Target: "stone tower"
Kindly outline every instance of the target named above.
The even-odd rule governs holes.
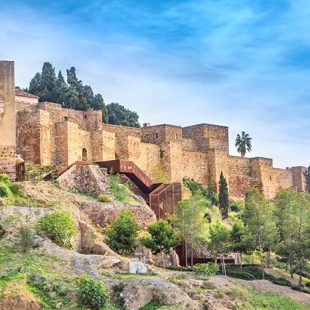
[[[16,119],[15,96],[14,62],[10,61],[0,61],[0,173],[7,173],[12,180],[16,179],[15,178],[16,170],[15,166],[16,164]]]

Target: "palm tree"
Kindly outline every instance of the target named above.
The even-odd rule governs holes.
[[[235,145],[236,148],[237,146],[237,151],[242,154],[241,155],[243,158],[247,152],[251,152],[252,148],[252,144],[251,143],[252,138],[248,134],[243,131],[242,132],[241,136],[238,134],[236,138]]]

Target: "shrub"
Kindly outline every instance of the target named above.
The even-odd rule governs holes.
[[[104,306],[107,306],[109,303],[109,294],[106,286],[104,282],[100,280],[96,280],[88,276],[84,276],[80,279],[79,283],[78,292],[79,290],[80,301],[84,306],[91,307],[91,309],[99,309]]]
[[[109,191],[115,196],[116,200],[120,201],[121,202],[130,202],[130,199],[131,197],[128,184],[121,184],[119,174],[114,174],[109,176]]]
[[[140,239],[141,244],[151,250],[153,254],[157,254],[163,251],[168,254],[172,248],[180,244],[176,231],[172,227],[167,221],[163,220],[159,220],[159,221],[149,224],[147,228],[147,234]]]
[[[226,269],[227,275],[231,277],[236,278],[247,280],[255,280],[256,278],[251,273],[244,271],[230,270]]]
[[[19,186],[16,184],[10,184],[9,187],[11,191],[14,196],[21,196],[21,194]]]
[[[294,290],[309,294],[310,294],[310,291],[305,288],[301,286],[292,286],[291,288]]]
[[[9,177],[5,174],[0,174],[0,182],[6,183],[10,183],[10,181]]]
[[[115,251],[124,254],[132,254],[136,246],[136,240],[139,230],[139,226],[137,222],[134,218],[132,212],[127,209],[123,209],[114,221],[108,227],[106,234],[107,234],[107,238],[106,243]]]
[[[305,285],[310,288],[310,282],[307,282]]]
[[[291,283],[288,279],[281,277],[279,278],[278,278],[271,280],[272,283],[283,286],[289,286],[290,288],[291,284]]]
[[[209,277],[215,275],[219,270],[219,268],[217,264],[213,263],[204,263],[200,264],[196,264],[193,266],[193,270],[197,275],[202,276]]]
[[[243,208],[243,207],[242,203],[234,201],[232,201],[230,205],[230,210],[233,212],[237,212],[237,213],[241,211]]]
[[[71,242],[72,238],[76,236],[78,232],[74,218],[68,211],[59,210],[48,214],[41,218],[39,222],[39,226],[46,234],[50,238],[56,243],[61,246],[68,247],[66,248],[71,248],[72,246]]]
[[[0,184],[0,197],[8,197],[10,193],[9,189],[6,184]]]
[[[106,203],[111,202],[111,198],[107,195],[103,194],[101,194],[98,196],[98,200],[101,202]]]
[[[25,253],[29,251],[34,245],[34,233],[32,229],[28,226],[21,226],[18,232],[19,238],[19,245],[21,252]]]

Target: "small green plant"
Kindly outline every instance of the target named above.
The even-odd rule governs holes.
[[[213,263],[203,263],[201,264],[195,264],[193,267],[193,271],[199,276],[209,277],[217,274],[219,270],[219,268],[217,264]]]
[[[5,184],[0,184],[0,197],[8,197],[10,193],[8,186]]]
[[[32,229],[28,226],[24,225],[25,226],[21,226],[18,232],[19,238],[19,245],[21,252],[26,253],[27,251],[28,253],[30,249],[34,247],[35,242],[34,241],[34,233]]]
[[[116,199],[117,200],[121,202],[125,202],[130,203],[132,199],[131,198],[131,197],[128,184],[123,184],[121,183],[119,174],[114,174],[109,176],[109,190],[111,193]]]
[[[107,230],[107,243],[113,250],[122,254],[132,254],[136,246],[136,240],[139,230],[139,226],[137,222],[133,216],[132,212],[127,209],[123,209],[114,221],[109,226]]]
[[[110,302],[109,301],[109,294],[107,288],[105,284],[102,280],[96,280],[88,276],[84,276],[80,279],[78,288],[80,299],[81,304],[88,307],[91,307],[91,309],[100,309],[101,307],[108,306]]]
[[[98,197],[98,199],[100,202],[107,203],[111,202],[111,198],[107,195],[103,194],[100,194]]]
[[[76,237],[78,232],[76,223],[74,218],[69,212],[62,210],[58,210],[44,216],[38,223],[40,228],[44,231],[46,235],[59,245],[69,248],[72,248],[72,238]]]
[[[160,309],[162,305],[161,304],[159,300],[155,299],[152,300],[147,304],[140,308],[140,310],[155,310]]]

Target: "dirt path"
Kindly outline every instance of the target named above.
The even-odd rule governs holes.
[[[284,294],[296,301],[300,303],[306,304],[310,304],[310,294],[308,294],[293,290],[290,288],[286,286],[281,286],[274,284],[267,280],[257,280],[249,281],[238,279],[233,279],[236,280],[236,281],[264,292],[268,292]]]

